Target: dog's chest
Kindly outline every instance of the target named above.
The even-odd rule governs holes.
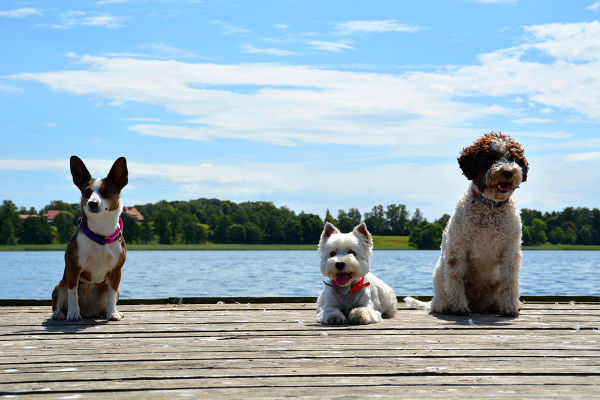
[[[121,256],[122,249],[120,240],[111,244],[103,245],[96,244],[80,233],[77,237],[78,259],[79,266],[82,268],[81,280],[90,283],[98,283],[102,282],[106,279],[107,275],[116,265]],[[87,270],[87,274],[82,273]]]

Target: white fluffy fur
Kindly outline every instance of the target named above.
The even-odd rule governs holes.
[[[331,325],[351,323],[356,324],[366,324],[378,322],[385,318],[390,318],[395,315],[397,308],[397,300],[392,288],[369,272],[370,261],[373,245],[371,236],[364,223],[359,225],[350,233],[343,234],[330,223],[326,223],[321,238],[318,249],[321,262],[321,274],[334,282],[338,273],[352,274],[350,279],[342,285],[337,286],[326,284],[317,301],[317,311],[316,322]],[[360,281],[363,276],[370,285],[356,292],[344,294],[352,285]]]

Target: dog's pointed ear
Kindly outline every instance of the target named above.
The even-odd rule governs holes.
[[[353,233],[360,238],[364,239],[368,245],[368,246],[371,250],[373,247],[373,242],[372,237],[369,231],[368,230],[365,222],[363,222],[357,226],[353,229]]]
[[[340,232],[334,225],[328,222],[326,222],[324,228],[324,229],[321,235],[320,242],[321,243],[325,242],[332,234],[339,234]]]
[[[74,155],[70,157],[70,169],[73,181],[76,186],[81,189],[90,181],[91,175],[82,160]]]
[[[107,177],[107,179],[114,183],[120,190],[128,184],[128,174],[127,163],[125,157],[119,157],[114,163]]]

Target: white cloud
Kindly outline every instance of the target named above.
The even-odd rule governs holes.
[[[547,118],[527,117],[528,118],[513,119],[512,122],[519,124],[546,124],[555,122],[554,120]]]
[[[310,47],[316,49],[325,51],[336,52],[341,52],[345,50],[355,50],[355,47],[350,46],[351,42],[349,41],[341,41],[337,42],[325,41],[306,41],[305,43]]]
[[[526,27],[527,42],[521,45],[480,55],[478,64],[433,72],[408,71],[397,74],[343,71],[313,67],[272,64],[225,65],[116,57],[81,56],[80,60],[86,67],[69,71],[16,74],[12,78],[40,81],[56,91],[64,91],[82,95],[96,95],[116,105],[128,102],[138,102],[159,106],[188,120],[185,126],[142,124],[134,125],[129,129],[147,135],[206,141],[225,137],[294,146],[303,143],[371,146],[401,145],[407,155],[431,155],[482,133],[482,117],[505,116],[523,124],[546,123],[547,119],[527,114],[529,104],[544,113],[544,109],[568,110],[594,120],[600,120],[600,58],[594,55],[594,49],[600,49],[599,23],[574,24],[553,24]],[[528,54],[533,48],[553,58],[550,62],[530,60]],[[581,45],[590,50],[584,56],[574,52]],[[553,114],[553,119],[560,123],[560,114]]]
[[[145,43],[138,46],[143,50],[150,50],[153,56],[160,58],[177,59],[187,59],[196,58],[196,56],[193,52],[177,48],[165,43]]]
[[[394,20],[353,20],[337,24],[335,27],[336,33],[343,35],[349,35],[357,33],[373,33],[396,32],[400,32],[413,33],[419,30],[420,28],[403,24],[400,24]]]
[[[275,24],[273,27],[276,29],[288,29],[290,26],[287,24]]]
[[[587,10],[594,11],[594,12],[600,10],[600,1],[598,1],[586,7]]]
[[[0,159],[0,169],[5,170],[38,170],[59,169],[68,168],[69,163],[68,160],[27,160],[5,159]]]
[[[97,13],[92,14],[82,11],[69,11],[61,14],[61,23],[51,25],[52,28],[57,29],[68,29],[77,26],[89,26],[109,28],[120,28],[125,19],[122,17],[113,16],[105,14]]]
[[[17,8],[19,9],[7,10],[0,10],[0,17],[13,18],[23,18],[31,16],[37,16],[42,15],[41,10],[32,8]]]
[[[475,3],[488,4],[513,4],[518,3],[519,0],[469,0]]]
[[[577,162],[600,161],[600,152],[585,152],[581,153],[573,153],[565,155],[564,159],[567,161],[576,162]]]
[[[295,56],[297,53],[287,50],[272,48],[257,48],[251,45],[243,45],[242,48],[244,52],[252,54],[272,55],[277,56]]]
[[[213,19],[215,20],[211,20],[211,23],[218,26],[222,28],[222,32],[227,35],[240,34],[246,34],[251,32],[249,30],[242,27],[236,26],[226,22],[218,19]]]

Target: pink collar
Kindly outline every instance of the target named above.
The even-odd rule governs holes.
[[[362,277],[359,281],[349,287],[347,287],[347,291],[346,291],[342,294],[347,294],[357,292],[369,286],[370,286],[370,282],[364,282],[364,277]],[[341,287],[335,284],[335,280],[330,283],[324,281],[324,283],[328,286],[337,288],[341,288]]]
[[[79,225],[82,231],[88,238],[96,243],[101,245],[112,244],[116,240],[120,238],[123,232],[123,221],[119,216],[119,225],[114,233],[107,237],[100,236],[95,233],[91,231],[87,225],[86,220],[85,222],[81,216],[79,220]]]

